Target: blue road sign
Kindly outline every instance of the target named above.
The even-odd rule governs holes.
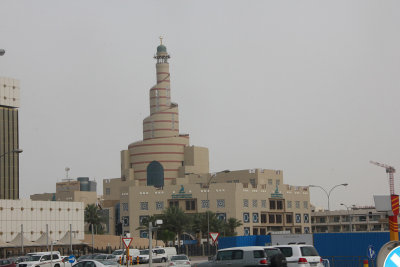
[[[386,258],[384,263],[384,267],[400,267],[400,247],[396,247],[390,252]]]
[[[369,245],[367,251],[367,255],[369,259],[374,260],[375,260],[376,256],[376,251],[375,251],[373,246],[371,245]]]
[[[74,263],[76,260],[75,256],[74,255],[70,255],[69,257],[69,261],[70,263]]]

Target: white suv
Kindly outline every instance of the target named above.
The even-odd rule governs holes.
[[[311,245],[301,245],[299,244],[293,245],[281,245],[273,246],[280,249],[286,258],[288,267],[323,267],[322,259],[319,255],[316,249]]]
[[[29,258],[25,261],[18,264],[17,267],[63,267],[64,265],[59,252],[58,251],[55,251],[51,252],[38,252],[34,254],[29,253]]]

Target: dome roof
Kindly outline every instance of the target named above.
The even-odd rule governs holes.
[[[160,44],[157,48],[157,53],[164,52],[166,53],[167,51],[166,46],[165,46],[161,44],[161,46]]]

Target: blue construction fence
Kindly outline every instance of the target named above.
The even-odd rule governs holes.
[[[322,257],[329,260],[331,262],[331,266],[362,266],[362,261],[369,258],[367,255],[369,246],[372,246],[376,254],[377,255],[382,246],[386,243],[390,241],[390,236],[389,232],[359,232],[355,233],[313,233],[313,242],[314,246]],[[271,243],[271,235],[260,235],[258,236],[247,236],[225,237],[218,238],[218,249],[233,247],[244,246],[264,246]],[[376,262],[374,262],[374,266],[376,266]]]

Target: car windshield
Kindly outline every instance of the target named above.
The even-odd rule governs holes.
[[[141,250],[140,253],[140,255],[149,255],[149,250]]]
[[[185,255],[175,255],[177,256],[172,256],[171,259],[171,261],[184,260],[188,260],[188,257]]]
[[[275,255],[280,253],[281,252],[277,249],[265,249],[265,251],[268,257],[271,257]]]
[[[107,257],[107,255],[97,255],[93,258],[96,259],[106,259]]]
[[[122,255],[123,253],[123,251],[121,250],[117,250],[113,252],[112,255]]]
[[[40,255],[32,255],[26,260],[29,261],[39,261],[41,257]]]
[[[307,246],[303,247],[300,247],[302,256],[319,256],[319,255],[315,248],[311,246]]]

